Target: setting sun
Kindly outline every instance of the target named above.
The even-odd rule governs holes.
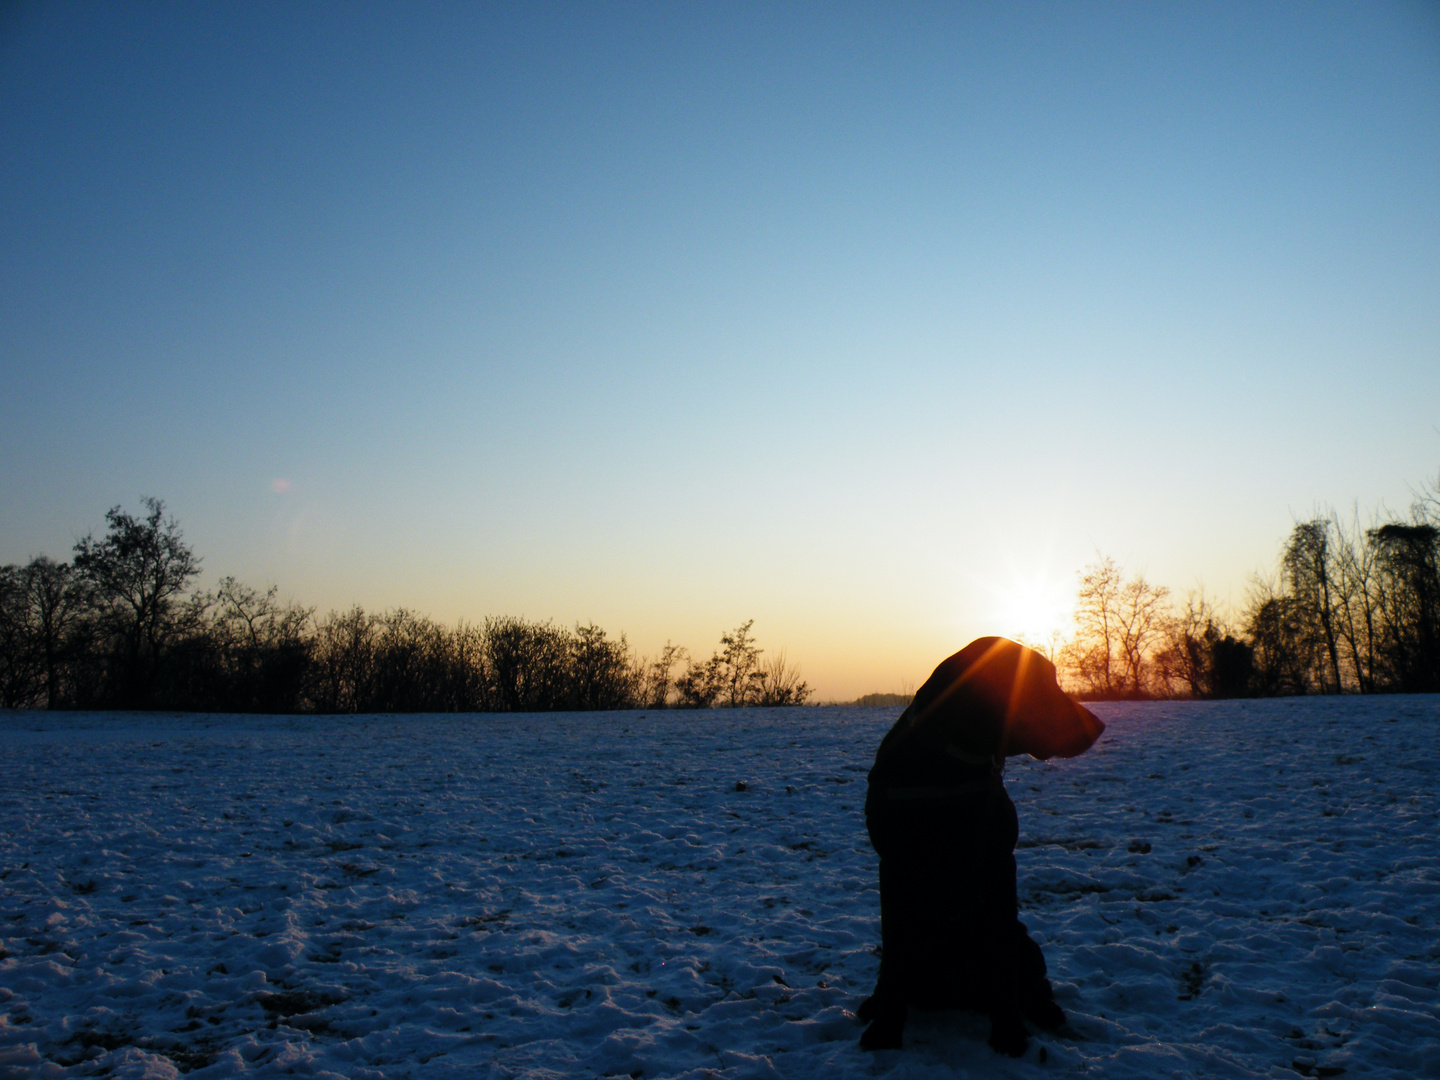
[[[998,592],[996,609],[997,631],[1005,636],[1032,644],[1048,643],[1067,632],[1072,620],[1074,603],[1073,588],[1044,579],[1017,581]]]

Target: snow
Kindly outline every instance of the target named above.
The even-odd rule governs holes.
[[[983,1016],[912,1012],[904,1051],[860,1052],[854,1008],[873,986],[878,938],[877,866],[862,825],[865,772],[895,710],[843,709],[546,715],[302,718],[7,713],[0,725],[0,1076],[379,1076],[892,1077],[1440,1077],[1440,697],[1096,705],[1109,729],[1090,753],[1069,762],[1011,761],[1006,782],[1019,810],[1022,916],[1044,948],[1069,1025],[1012,1061],[989,1050]]]

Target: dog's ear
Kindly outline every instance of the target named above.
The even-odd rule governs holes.
[[[1025,711],[1007,720],[1005,752],[1007,756],[1026,754],[1041,760],[1056,757],[1067,758],[1077,756],[1093,745],[1105,728],[1104,722],[1082,706],[1066,698],[1063,702]]]
[[[1071,699],[1059,686],[1053,664],[1040,654],[1018,645],[1010,700],[1006,712],[1005,754],[1009,756],[1024,754],[1043,760],[1053,757],[1074,757],[1088,749],[1098,738],[1106,726],[1095,715]]]

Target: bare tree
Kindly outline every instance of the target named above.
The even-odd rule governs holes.
[[[1108,556],[1082,570],[1075,614],[1076,635],[1062,651],[1062,663],[1090,695],[1112,697],[1118,695],[1117,628],[1115,621],[1123,579],[1120,570]]]
[[[675,686],[675,680],[671,674],[677,664],[688,657],[687,650],[683,647],[673,645],[667,640],[658,657],[653,661],[644,666],[645,676],[644,702],[647,707],[657,709],[669,708],[671,701],[671,696]]]
[[[1434,692],[1440,689],[1440,528],[1421,519],[1408,524],[1395,522],[1384,525],[1369,534],[1376,551],[1384,625],[1382,649],[1394,688],[1407,692]]]
[[[1110,558],[1105,557],[1082,572],[1075,616],[1078,633],[1061,652],[1062,663],[1091,695],[1110,697],[1137,697],[1150,693],[1150,663],[1152,650],[1159,643],[1165,619],[1166,588],[1151,586],[1142,575],[1128,581]]]
[[[370,696],[375,645],[375,619],[357,605],[342,614],[331,611],[315,628],[315,674],[312,683],[312,707],[319,713],[351,713],[359,711]]]
[[[588,710],[605,710],[629,708],[635,704],[639,696],[638,672],[631,660],[630,650],[624,635],[617,641],[609,641],[604,630],[593,624],[578,625],[571,642],[570,680],[571,684],[570,705],[574,708]]]
[[[214,595],[209,635],[218,654],[218,662],[224,682],[222,707],[231,710],[278,712],[297,710],[301,705],[315,641],[310,631],[314,609],[277,602],[278,589],[272,585],[264,594],[228,576],[221,580]]]
[[[1336,596],[1335,611],[1336,630],[1357,687],[1361,693],[1374,693],[1377,688],[1377,660],[1380,644],[1379,583],[1376,576],[1375,547],[1366,538],[1359,522],[1357,509],[1352,512],[1352,524],[1348,528],[1332,513],[1332,527],[1336,538],[1335,551]]]
[[[1412,508],[1412,516],[1418,521],[1427,521],[1432,524],[1440,523],[1440,473],[1436,474],[1435,478],[1425,483],[1416,495],[1416,500]]]
[[[1257,576],[1252,580],[1247,601],[1245,630],[1253,652],[1255,690],[1263,696],[1305,695],[1310,689],[1309,675],[1313,668],[1313,639],[1306,634],[1302,615],[1297,612],[1295,601],[1281,590],[1273,580]]]
[[[511,711],[545,711],[563,707],[566,684],[566,668],[571,652],[567,632],[548,623],[531,623],[515,616],[485,619],[486,665],[492,679],[498,705]]]
[[[1140,697],[1151,692],[1148,667],[1151,651],[1159,639],[1166,617],[1165,606],[1168,590],[1163,587],[1152,586],[1140,575],[1123,585],[1120,591],[1116,622],[1119,630],[1120,655],[1123,661],[1123,689],[1127,696]]]
[[[750,703],[755,695],[756,685],[761,677],[759,656],[764,651],[755,646],[754,637],[750,632],[754,619],[745,622],[733,631],[721,637],[721,656],[724,688],[723,692],[725,703],[731,707],[739,707]]]
[[[90,613],[90,590],[87,582],[69,566],[40,555],[27,565],[22,576],[32,622],[31,629],[46,709],[58,709],[65,703],[64,676],[69,663],[77,651],[85,647]]]
[[[698,663],[692,658],[687,659],[686,669],[676,680],[675,685],[679,705],[686,708],[709,708],[713,706],[724,688],[724,672],[721,658],[717,652],[703,663]]]
[[[801,705],[805,703],[811,692],[807,683],[801,681],[798,667],[787,663],[785,653],[782,649],[760,665],[760,677],[757,684],[756,704],[767,707]]]
[[[21,569],[13,564],[0,567],[0,708],[26,708],[34,703],[38,679],[36,656],[31,631],[30,599]]]
[[[1163,646],[1155,655],[1156,668],[1167,694],[1181,693],[1194,698],[1241,697],[1250,694],[1253,657],[1251,646],[1239,637],[1204,594],[1203,589],[1188,595],[1184,609],[1177,615],[1165,621]]]
[[[1343,688],[1334,610],[1335,596],[1331,522],[1323,517],[1295,524],[1281,559],[1282,581],[1293,603],[1292,610],[1297,629],[1309,639],[1304,651],[1323,658],[1315,673],[1320,692],[1340,693]]]
[[[1216,618],[1214,610],[1201,589],[1187,595],[1185,605],[1178,615],[1166,620],[1162,628],[1163,643],[1155,657],[1157,672],[1168,693],[1179,692],[1194,699],[1209,696],[1212,664],[1209,638],[1215,631]]]
[[[0,566],[0,707],[159,707],[237,711],[317,711],[321,712],[602,709],[679,704],[694,706],[802,703],[811,692],[782,652],[764,664],[749,621],[721,637],[721,647],[703,664],[669,642],[653,663],[636,658],[623,634],[615,641],[593,623],[567,630],[508,616],[449,628],[405,608],[370,615],[359,606],[316,620],[313,609],[279,602],[274,586],[262,592],[226,576],[213,593],[193,589],[201,564],[160,500],[146,497],[140,516],[114,506],[106,515],[106,534],[78,541],[71,565],[38,557],[26,567]]]
[[[458,712],[471,712],[490,711],[496,707],[491,689],[491,681],[485,665],[485,640],[484,627],[463,621],[456,625],[450,636],[450,649],[452,709]]]
[[[448,660],[446,630],[432,620],[403,607],[383,613],[376,618],[376,631],[371,700],[364,705],[365,711],[410,712],[439,711],[447,706]]]
[[[124,708],[149,704],[167,649],[189,627],[198,608],[181,604],[181,598],[200,571],[200,560],[184,541],[176,519],[165,517],[163,501],[148,497],[142,500],[148,513],[140,519],[115,506],[107,513],[108,531],[101,540],[88,535],[75,546],[74,567],[93,588],[101,612],[102,629],[113,638],[119,670],[114,673],[117,700]]]

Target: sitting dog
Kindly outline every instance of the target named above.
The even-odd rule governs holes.
[[[987,1012],[991,1018],[990,1045],[1000,1052],[1021,1056],[1030,1038],[1023,1017],[1050,1031],[1066,1019],[1054,1000],[1041,950],[1018,919],[1015,848],[1018,835],[1017,814],[1001,780],[1005,757],[1027,753],[1039,759],[1076,756],[1091,746],[1105,728],[1102,722],[1060,690],[1053,665],[1037,652],[1004,638],[986,637],[975,641],[940,664],[880,744],[869,778],[865,810],[867,830],[879,858],[882,956],[876,989],[857,1011],[869,1024],[860,1041],[864,1049],[899,1048],[908,1007],[967,1008]]]

